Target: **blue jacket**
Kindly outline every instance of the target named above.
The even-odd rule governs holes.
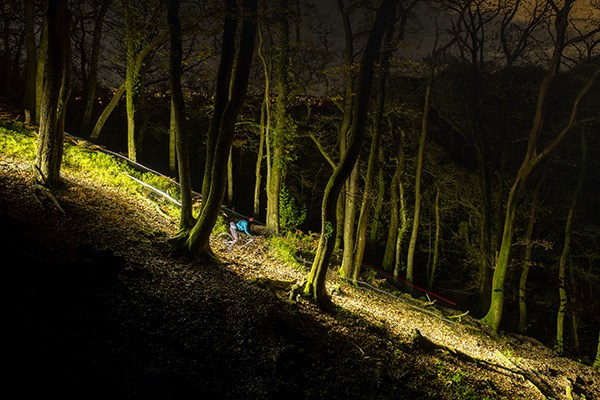
[[[249,228],[249,224],[247,220],[241,220],[236,223],[236,224],[238,231],[244,232],[246,234],[250,236],[252,236],[249,231],[248,226]]]

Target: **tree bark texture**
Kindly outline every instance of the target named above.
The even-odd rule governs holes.
[[[81,126],[83,132],[87,134],[90,130],[91,126],[93,107],[95,103],[96,89],[97,84],[98,62],[101,46],[102,30],[103,28],[105,15],[113,0],[103,0],[95,19],[95,23],[93,35],[91,56],[89,62],[89,73],[85,88],[85,103]]]
[[[272,150],[270,153],[272,158],[267,180],[267,205],[266,228],[268,233],[278,235],[280,231],[280,221],[279,214],[280,194],[285,175],[286,165],[286,143],[290,134],[289,129],[287,110],[289,93],[289,53],[290,40],[288,15],[289,7],[288,0],[280,0],[279,3],[277,28],[278,32],[278,46],[275,68],[275,81],[277,92],[275,108],[275,126],[271,133],[272,135],[267,142],[267,146],[271,146]]]
[[[365,134],[368,107],[375,62],[391,15],[395,8],[396,0],[383,0],[379,9],[372,29],[367,41],[361,62],[357,94],[350,138],[347,151],[330,178],[325,189],[322,204],[322,213],[321,234],[315,258],[308,276],[304,290],[304,294],[313,299],[321,306],[327,306],[331,301],[326,291],[326,279],[327,271],[335,243],[336,215],[337,200],[342,187],[349,176],[358,158]]]
[[[37,56],[36,75],[35,81],[36,83],[36,103],[35,107],[36,111],[34,119],[38,124],[40,123],[41,105],[44,91],[48,46],[48,26],[45,17],[42,22],[42,25],[40,33],[40,38]]]
[[[30,115],[35,119],[36,111],[36,81],[37,59],[36,50],[35,27],[35,17],[34,19],[35,4],[35,0],[25,0],[24,3],[25,25],[25,33],[26,55],[27,55],[25,67],[25,90],[23,102],[23,108],[30,111]]]
[[[47,79],[45,83],[40,111],[40,123],[35,164],[36,168],[36,177],[47,186],[52,187],[60,183],[60,168],[62,160],[64,131],[64,117],[66,110],[66,105],[70,92],[70,17],[66,0],[58,0],[50,3],[46,15],[49,39],[48,44]]]
[[[525,236],[525,248],[522,271],[521,272],[519,284],[519,324],[518,329],[521,333],[525,332],[528,323],[527,306],[527,281],[529,272],[532,265],[533,233],[536,221],[540,190],[545,179],[540,179],[534,191],[529,214],[529,218]]]
[[[179,16],[180,0],[169,0],[168,17],[167,15],[170,33],[170,56],[169,60],[170,72],[171,100],[171,124],[172,134],[175,138],[178,171],[181,199],[181,206],[179,226],[179,231],[186,231],[192,228],[194,222],[192,212],[192,193],[187,132],[185,128],[185,102],[181,86],[182,64],[181,26]]]
[[[235,41],[237,26],[235,13],[236,5],[236,0],[226,0],[226,11],[222,58],[218,75],[220,79],[225,79],[217,82],[217,89],[223,91],[216,94],[216,101],[220,102],[219,107],[223,107],[222,112],[213,114],[215,121],[211,121],[211,129],[208,140],[212,146],[210,165],[206,163],[206,170],[210,172],[203,183],[203,201],[199,216],[189,235],[186,245],[190,253],[200,260],[214,260],[215,256],[210,247],[209,239],[222,205],[226,187],[226,173],[227,157],[232,145],[236,122],[246,97],[248,83],[254,50],[257,23],[256,19],[257,5],[257,0],[243,0],[243,22],[240,37],[238,56],[234,57],[236,48]],[[229,80],[235,68],[234,83]],[[233,59],[237,61],[234,66]]]
[[[562,250],[559,262],[559,272],[558,281],[559,297],[560,301],[557,315],[556,342],[555,350],[562,354],[564,351],[564,322],[568,304],[569,302],[567,290],[567,266],[570,249],[572,229],[573,221],[576,209],[584,187],[588,157],[588,150],[585,132],[582,132],[581,139],[581,153],[582,151],[580,170],[577,185],[573,195],[566,219]]]
[[[339,156],[341,160],[347,150],[348,135],[351,127],[354,97],[354,83],[355,79],[353,71],[354,59],[354,51],[352,25],[350,19],[350,12],[345,6],[343,0],[337,0],[337,4],[341,15],[344,32],[344,96],[342,106],[342,118],[339,129]],[[341,191],[337,201],[336,216],[337,225],[336,227],[335,248],[342,248],[344,244],[345,220],[347,204],[346,192],[350,192],[350,188],[346,187],[346,189]]]
[[[504,302],[504,286],[506,273],[510,260],[510,252],[512,245],[517,206],[528,179],[533,169],[554,150],[575,125],[579,104],[582,98],[589,90],[600,72],[600,69],[596,70],[584,87],[579,92],[572,108],[570,118],[565,126],[542,150],[538,151],[539,139],[543,129],[547,105],[549,101],[549,93],[561,63],[562,53],[565,43],[565,34],[569,21],[568,15],[575,0],[567,0],[562,9],[558,10],[554,25],[556,29],[556,38],[554,51],[550,67],[540,85],[532,127],[528,139],[527,151],[510,190],[507,201],[504,222],[503,232],[492,280],[492,289],[490,306],[487,314],[482,318],[482,322],[490,326],[493,331],[497,331],[502,317]]]
[[[257,158],[255,169],[255,184],[254,191],[253,214],[256,219],[260,216],[260,198],[262,178],[262,167],[266,138],[270,137],[270,126],[271,122],[270,111],[270,70],[264,52],[264,38],[262,34],[262,29],[258,29],[259,45],[258,43],[257,54],[260,60],[263,71],[265,82],[265,92],[261,106],[259,133],[259,142]],[[267,157],[267,168],[270,169],[270,157]]]
[[[421,200],[421,190],[425,149],[431,98],[431,87],[433,83],[434,70],[432,66],[431,76],[429,78],[426,89],[423,110],[421,129],[417,158],[417,162],[415,180],[414,209],[413,222],[409,244],[407,258],[406,280],[409,284],[413,284],[414,278],[414,260],[417,244],[420,222]]]

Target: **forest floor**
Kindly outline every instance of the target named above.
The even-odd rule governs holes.
[[[0,151],[0,243],[9,317],[4,319],[5,341],[5,392],[19,398],[59,396],[64,399],[124,398],[129,399],[500,399],[600,399],[600,374],[590,367],[561,356],[532,338],[513,334],[492,334],[468,315],[453,319],[459,312],[432,306],[408,296],[395,296],[375,287],[353,287],[331,272],[327,285],[337,308],[327,314],[302,297],[296,303],[287,299],[291,284],[303,279],[308,271],[288,266],[274,258],[264,237],[259,237],[251,244],[228,251],[222,239],[213,238],[212,246],[223,262],[208,266],[172,256],[167,240],[176,232],[177,222],[167,217],[153,200],[104,185],[83,174],[63,170],[64,188],[53,192],[58,205],[32,184],[29,163],[7,158]]]

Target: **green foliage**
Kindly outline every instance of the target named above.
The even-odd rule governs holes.
[[[217,220],[212,230],[212,234],[216,236],[219,235],[224,234],[228,234],[228,224],[226,219],[223,215],[219,214],[217,218]]]
[[[434,365],[432,377],[437,380],[445,383],[452,398],[468,400],[490,400],[495,397],[480,396],[475,389],[468,382],[468,375],[465,375],[461,370],[455,370],[451,367],[446,366],[444,362],[438,359]],[[490,393],[492,396],[494,393]]]
[[[179,190],[172,180],[155,174],[136,170],[125,161],[89,147],[88,142],[76,140],[71,142],[65,142],[63,154],[62,165],[65,171],[73,170],[87,175],[104,184],[119,187],[129,192],[138,194],[144,197],[156,200],[161,206],[162,211],[174,217],[178,216],[179,210],[174,204],[163,200],[156,194],[128,177],[131,176],[175,198],[179,198]],[[0,149],[5,155],[34,162],[36,150],[36,136],[22,124],[18,125],[0,122]]]
[[[36,145],[34,136],[28,131],[21,126],[11,123],[4,126],[0,126],[0,151],[9,157],[26,159],[33,161],[35,157]]]
[[[317,248],[318,243],[316,238],[314,235],[304,234],[298,231],[294,234],[288,233],[284,236],[274,236],[270,238],[270,244],[272,253],[276,258],[290,266],[304,270],[305,268],[305,263],[301,260],[312,261]]]
[[[287,188],[288,187],[283,186],[280,193],[279,213],[280,223],[280,230],[284,233],[294,232],[304,221],[307,215],[307,211],[305,206],[298,205],[296,201]]]
[[[332,225],[330,221],[326,221],[325,224],[325,230],[324,235],[323,233],[325,239],[330,239],[332,236],[334,230]]]
[[[302,268],[302,264],[295,258],[296,250],[293,244],[293,240],[289,239],[293,237],[293,235],[289,235],[285,237],[279,236],[274,236],[270,238],[270,244],[273,255],[278,259],[286,264],[295,268]]]

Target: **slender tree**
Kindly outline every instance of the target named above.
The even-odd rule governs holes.
[[[396,136],[399,138],[398,149],[398,154],[396,158],[396,167],[390,183],[390,217],[386,239],[386,243],[382,263],[385,270],[393,273],[398,278],[401,265],[402,244],[409,225],[409,221],[404,193],[403,179],[404,179],[406,159],[404,151],[404,144],[405,134],[404,130],[400,130]],[[390,129],[392,133],[397,132],[395,128],[390,122]]]
[[[106,122],[114,110],[125,93],[127,88],[126,81],[124,81],[114,92],[111,99],[99,116],[90,135],[90,140],[97,140],[99,137]],[[164,40],[160,37],[156,37],[141,50],[137,55],[135,61],[135,68],[140,71],[146,61],[146,57]]]
[[[527,283],[528,277],[531,267],[533,264],[532,254],[534,242],[533,241],[533,233],[538,213],[540,192],[545,179],[539,179],[534,190],[528,215],[529,218],[525,236],[525,249],[523,261],[523,266],[521,272],[519,284],[519,324],[518,328],[519,332],[524,333],[528,324],[527,303]]]
[[[355,281],[358,279],[360,272],[367,241],[367,231],[371,217],[371,213],[373,202],[372,188],[374,185],[375,174],[377,167],[377,163],[380,152],[380,144],[383,127],[382,122],[384,118],[384,113],[387,94],[386,89],[387,81],[389,74],[389,62],[392,53],[395,48],[394,39],[394,24],[392,23],[387,30],[384,42],[384,47],[381,53],[381,59],[379,65],[376,88],[377,88],[377,102],[372,129],[372,135],[364,186],[364,194],[362,199],[356,231],[356,238],[353,250],[353,256],[351,272],[345,271],[347,277],[351,277]]]
[[[95,103],[96,92],[98,71],[98,63],[101,47],[102,34],[105,16],[113,0],[103,0],[94,16],[94,29],[93,33],[91,53],[85,85],[84,109],[82,118],[81,127],[83,132],[89,133],[91,127],[93,107]]]
[[[431,89],[433,82],[433,78],[435,74],[435,66],[432,66],[431,73],[426,88],[423,110],[421,128],[417,158],[415,178],[415,187],[412,226],[411,234],[409,242],[406,266],[406,281],[412,285],[414,278],[414,259],[420,223],[421,200],[422,196],[421,190],[426,139],[428,128],[429,113],[430,109]]]
[[[277,58],[274,70],[275,74],[276,96],[274,117],[276,126],[269,132],[271,136],[267,138],[267,146],[272,150],[268,152],[270,156],[267,162],[267,180],[266,184],[267,202],[266,229],[270,234],[279,234],[280,228],[279,213],[280,195],[286,171],[286,144],[291,128],[287,111],[289,92],[290,55],[289,12],[289,0],[278,0],[277,21]]]
[[[556,343],[555,348],[560,354],[564,353],[564,322],[568,304],[569,302],[567,290],[567,264],[570,253],[572,230],[574,215],[584,187],[588,156],[588,147],[585,132],[582,132],[581,139],[581,150],[582,154],[578,181],[568,211],[564,231],[563,246],[559,262],[559,274],[558,278],[560,303],[557,315],[556,338]]]
[[[383,0],[379,8],[365,47],[360,66],[358,88],[353,116],[352,128],[347,151],[329,179],[323,197],[321,211],[321,234],[316,255],[303,290],[304,295],[311,298],[322,307],[327,307],[332,303],[326,291],[326,276],[329,263],[334,249],[336,224],[336,207],[338,196],[343,185],[348,178],[357,160],[365,134],[368,107],[375,62],[386,30],[396,5],[396,0]]]
[[[596,355],[595,360],[593,364],[593,369],[597,371],[600,371],[600,334],[598,338],[598,343]]]
[[[227,156],[232,145],[237,118],[245,101],[250,71],[252,64],[257,26],[256,16],[257,12],[257,0],[244,0],[241,10],[236,13],[236,0],[225,0],[225,10],[226,14],[223,32],[222,54],[217,79],[217,91],[215,97],[215,103],[207,140],[207,155],[202,193],[202,204],[198,218],[187,239],[186,244],[187,250],[198,260],[214,260],[215,256],[209,244],[210,235],[217,219],[224,198],[226,186],[226,174]],[[243,22],[238,46],[236,46],[236,38],[239,14]],[[236,57],[236,47],[239,51]]]
[[[543,130],[550,96],[550,89],[555,79],[561,64],[562,53],[566,44],[566,31],[569,24],[569,14],[575,0],[566,0],[561,9],[554,5],[556,14],[554,26],[555,30],[555,42],[551,64],[540,85],[532,127],[528,135],[526,152],[510,190],[507,201],[501,243],[493,274],[490,306],[486,315],[482,318],[482,322],[490,326],[496,332],[502,317],[504,302],[504,288],[506,273],[509,264],[518,202],[533,169],[557,147],[577,123],[577,117],[580,101],[589,90],[600,73],[600,69],[596,70],[578,94],[573,105],[569,119],[563,129],[542,148],[538,150],[539,144],[539,138]]]
[[[337,0],[337,4],[341,15],[344,34],[344,92],[343,101],[341,105],[342,115],[342,119],[338,130],[339,154],[340,159],[343,157],[347,150],[348,135],[350,131],[354,98],[354,87],[355,77],[353,72],[354,58],[354,36],[350,16],[351,10],[351,6],[346,6],[343,0]],[[354,196],[350,196],[350,204],[348,204],[348,197],[345,193],[353,193],[351,182],[355,182],[356,174],[349,181],[345,183],[346,188],[340,192],[337,205],[335,248],[338,248],[350,246],[350,236],[344,237],[345,229],[345,225],[354,227],[354,219],[348,222],[345,217],[348,209],[353,208]]]
[[[25,32],[26,54],[27,56],[25,70],[25,89],[23,105],[24,110],[29,113],[28,119],[33,118],[35,121],[36,107],[36,91],[35,93],[37,63],[35,29],[35,0],[25,0],[24,3],[25,25]]]
[[[259,131],[259,140],[257,157],[255,169],[255,185],[254,190],[253,213],[254,217],[258,218],[260,214],[260,194],[262,189],[261,185],[262,181],[262,166],[265,149],[265,144],[266,138],[270,137],[271,120],[270,95],[271,77],[270,68],[267,62],[267,58],[264,52],[264,37],[261,27],[258,31],[259,42],[257,50],[257,54],[260,60],[265,81],[264,94],[261,105]],[[267,152],[271,149],[267,147]]]
[[[36,67],[35,90],[35,102],[36,100],[35,109],[36,110],[35,117],[35,121],[39,124],[40,122],[41,106],[44,90],[44,85],[46,73],[46,69],[48,45],[48,25],[45,17],[42,22],[40,33],[39,45],[37,54]],[[47,4],[44,4],[44,10],[47,11]]]
[[[138,159],[138,153],[141,149],[141,145],[143,136],[143,130],[140,130],[139,138],[136,125],[136,104],[135,100],[143,91],[143,76],[148,64],[138,63],[140,53],[149,47],[147,43],[155,43],[157,38],[161,43],[165,38],[161,35],[157,36],[154,30],[145,29],[145,25],[154,25],[152,20],[155,15],[160,14],[161,8],[157,7],[154,11],[150,21],[144,21],[139,9],[139,4],[134,4],[134,0],[122,0],[121,4],[124,11],[125,19],[125,35],[124,39],[126,48],[125,98],[126,102],[127,136],[127,144],[128,158],[134,161]],[[151,50],[155,47],[151,45]]]
[[[179,16],[180,0],[170,0],[169,2],[167,18],[169,26],[170,38],[170,56],[169,60],[170,76],[171,102],[171,116],[172,120],[170,126],[176,139],[177,159],[181,199],[181,207],[179,229],[186,232],[193,226],[191,183],[188,144],[188,139],[185,127],[185,103],[181,85],[182,65],[182,57],[181,26]]]

